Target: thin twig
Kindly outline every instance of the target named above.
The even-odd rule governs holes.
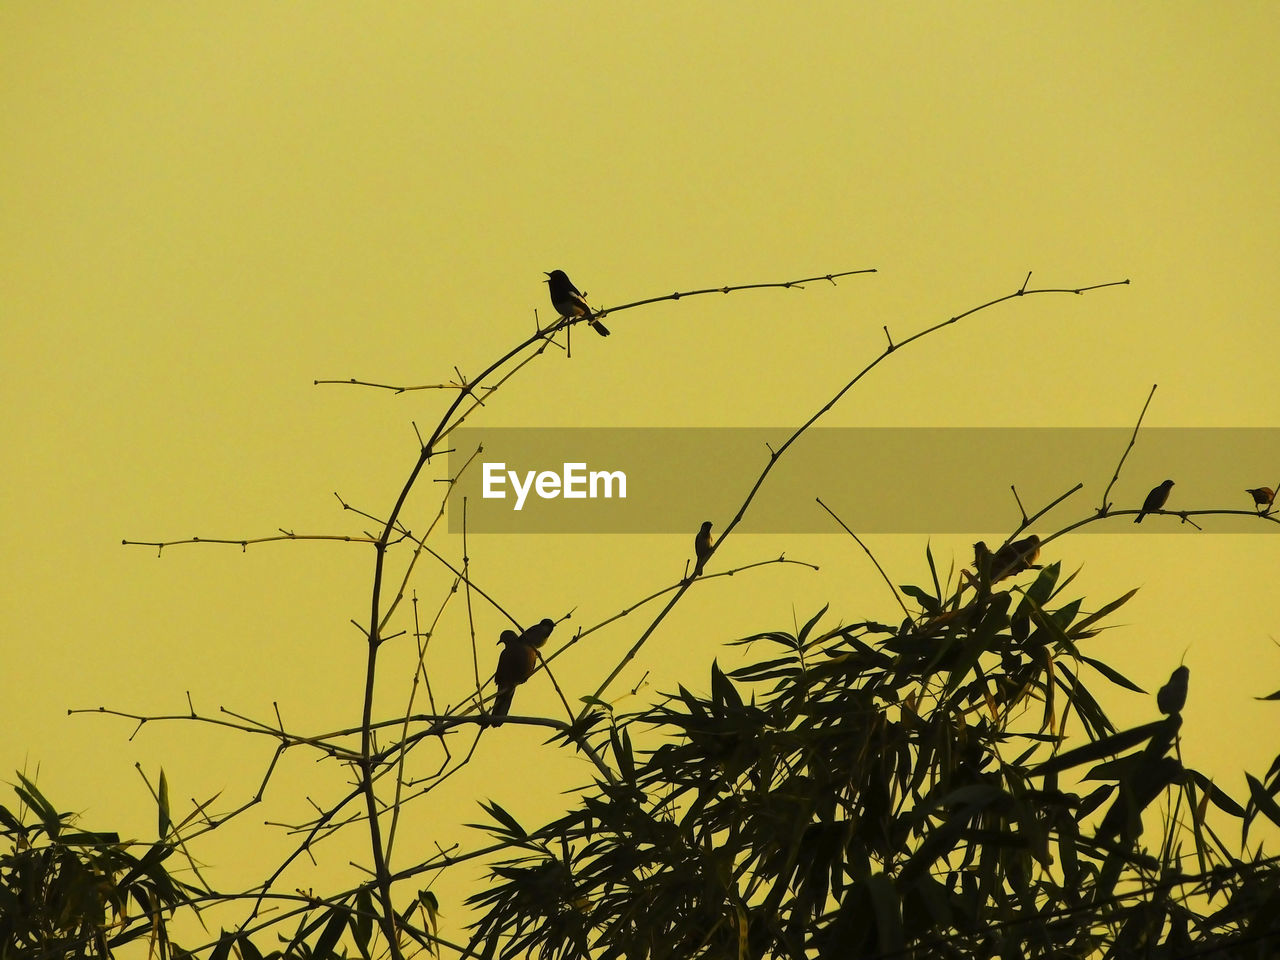
[[[895,344],[890,336],[890,345],[861,370],[799,428],[775,451],[771,452],[766,464],[734,516],[712,547],[713,555],[742,520],[773,467],[790,446],[837,403],[841,398],[884,360],[900,351],[904,347],[962,319],[1006,301],[1025,296],[1048,293],[1069,293],[1079,295],[1095,290],[1120,285],[1128,285],[1129,279],[1072,288],[1049,288],[1026,290],[1026,279],[1020,288],[1013,293],[993,299],[924,329]],[[604,692],[647,641],[657,627],[683,596],[689,585],[685,582],[605,679],[593,695],[600,699]]]
[[[819,498],[815,498],[817,502],[855,541],[867,555],[880,574],[908,620],[914,623],[915,619],[909,611],[892,581],[887,575],[885,571],[873,554],[862,540]]]
[[[464,419],[469,411],[464,411],[455,422],[451,422],[463,401],[492,374],[535,343],[539,344],[536,353],[540,354],[553,332],[576,321],[566,318],[544,331],[539,331],[491,363],[455,397],[422,447],[418,459],[410,471],[390,512],[381,535],[375,543],[376,552],[372,577],[365,683],[362,714],[361,755],[359,783],[367,811],[376,888],[381,909],[380,926],[393,960],[402,960],[395,932],[396,916],[392,900],[389,873],[384,860],[374,783],[375,775],[372,714],[378,653],[381,642],[383,581],[387,550],[402,509],[422,470],[436,452],[436,444],[445,434]]]
[[[454,382],[439,384],[429,384],[410,386],[402,386],[361,380],[353,378],[345,379],[313,379],[313,385],[356,385],[388,390],[398,393],[423,390],[456,390],[467,391],[471,389],[470,384]]]
[[[1104,490],[1098,514],[1105,516],[1109,512],[1110,504],[1107,499],[1112,488],[1118,480],[1122,467],[1130,451],[1135,445],[1138,432],[1158,385],[1154,383],[1144,404],[1129,441],[1119,460],[1112,478]]]
[[[873,267],[818,276],[789,281],[734,285],[685,291],[681,291],[631,302],[612,307],[603,308],[592,315],[592,319],[598,319],[621,311],[668,300],[678,300],[694,296],[715,293],[726,294],[742,290],[774,288],[791,289],[803,289],[802,284],[824,280],[829,281],[834,285],[836,278],[878,272]]]
[[[159,554],[165,547],[190,544],[206,544],[237,545],[244,549],[249,545],[285,541],[334,541],[356,543],[377,543],[376,538],[364,536],[317,534],[313,535],[305,534],[301,535],[283,530],[280,535],[233,539],[225,538],[194,537],[165,541],[136,541],[125,539],[121,540],[122,545],[130,546],[134,545],[156,547]]]
[[[611,624],[624,619],[637,610],[666,594],[679,589],[689,578],[683,577],[679,581],[654,592],[622,609],[610,616],[589,627],[581,628],[566,642],[545,658],[552,661],[585,638]],[[780,556],[774,559],[753,562],[719,572],[706,574],[699,578],[700,583],[723,577],[731,577],[739,573],[760,567],[776,564],[791,564],[803,566],[816,571],[820,568],[813,564]]]

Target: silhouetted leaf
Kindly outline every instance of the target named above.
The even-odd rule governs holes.
[[[937,599],[921,588],[911,585],[902,585],[898,588],[903,594],[915,600],[927,614],[932,614],[939,612],[940,606]]]
[[[345,909],[335,906],[330,909],[323,929],[312,949],[312,957],[316,960],[326,960],[335,954],[333,948],[349,924],[349,915]]]
[[[1253,776],[1246,773],[1246,778],[1250,788],[1251,801],[1262,813],[1276,825],[1280,827],[1280,807],[1273,798],[1270,792]]]
[[[1032,772],[1037,776],[1043,776],[1106,757],[1112,756],[1146,741],[1162,728],[1165,722],[1164,719],[1129,730],[1119,732],[1058,755],[1042,764]]]
[[[882,873],[877,873],[868,878],[865,883],[871,900],[876,921],[878,950],[882,953],[895,953],[901,951],[904,945],[901,911],[898,897],[891,878]]]
[[[1079,659],[1088,664],[1113,683],[1140,694],[1146,694],[1146,691],[1125,677],[1113,668],[1099,660],[1080,654]]]
[[[782,645],[794,651],[799,650],[802,646],[796,637],[786,633],[777,631],[756,634],[727,642],[729,646],[749,645],[759,640],[765,640]]]
[[[1119,598],[1106,604],[1097,611],[1089,615],[1074,625],[1072,632],[1074,638],[1078,639],[1082,637],[1085,630],[1101,620],[1127,602],[1137,593],[1139,589],[1135,588],[1129,591]]]
[[[992,804],[1002,800],[1005,794],[1000,788],[987,785],[973,785],[957,789],[938,802],[937,808],[950,810],[942,824],[930,830],[918,849],[903,866],[899,876],[905,881],[910,882],[917,876],[927,871],[935,861],[949,853],[958,841],[974,816]]]
[[[1098,833],[1100,837],[1120,833],[1123,838],[1136,838],[1141,832],[1141,814],[1160,793],[1180,777],[1182,770],[1181,764],[1173,757],[1150,758],[1144,755],[1142,763],[1131,777],[1119,783],[1119,793],[1100,825]]]
[[[495,830],[492,825],[487,825],[468,824],[487,830],[501,836],[505,836],[513,840],[527,840],[528,834],[513,816],[494,801],[481,802],[481,807],[495,820],[502,829]]]
[[[437,898],[434,893],[429,890],[424,889],[419,891],[418,898],[418,902],[427,915],[431,932],[434,933],[437,927],[439,912],[439,903]]]
[[[610,729],[610,735],[613,756],[617,762],[619,773],[624,782],[635,783],[636,773],[629,735],[625,729],[615,727]]]
[[[173,853],[172,848],[162,843],[155,843],[150,846],[146,854],[140,859],[134,861],[133,865],[118,882],[118,886],[123,889],[127,889],[141,876],[155,877],[157,867]]]
[[[169,802],[167,777],[162,767],[160,774],[157,794],[158,798],[158,838],[163,841],[168,835],[171,824]]]
[[[56,839],[59,835],[61,828],[61,818],[57,812],[42,795],[33,782],[21,774],[16,773],[21,785],[13,787],[15,791],[40,819],[46,833],[51,839]]]
[[[1043,609],[1053,591],[1060,572],[1060,563],[1056,562],[1044,566],[1039,572],[1036,578],[1031,585],[1025,592],[1025,599],[1031,603],[1036,609]]]
[[[828,610],[828,605],[824,605],[804,626],[801,630],[797,639],[803,645],[808,638],[813,629]]]
[[[1106,784],[1095,789],[1080,801],[1075,814],[1077,821],[1084,819],[1097,809],[1115,792],[1116,788],[1113,784]]]
[[[934,588],[934,597],[942,597],[942,589],[938,577],[937,570],[930,543],[926,543],[926,558]]]
[[[367,955],[372,938],[375,910],[371,888],[365,885],[357,891],[355,901],[355,912],[351,918],[351,928],[354,939],[363,956]]]
[[[716,703],[731,707],[742,707],[742,700],[732,682],[728,680],[720,669],[717,662],[713,660],[711,667],[711,687],[713,699]]]

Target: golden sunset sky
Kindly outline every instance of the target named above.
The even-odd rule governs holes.
[[[225,811],[252,797],[271,760],[272,741],[205,724],[152,723],[66,712],[96,706],[145,715],[234,712],[309,735],[358,725],[364,669],[372,549],[330,540],[238,546],[124,547],[121,540],[250,539],[278,533],[357,535],[375,525],[341,506],[384,517],[450,391],[395,392],[313,381],[350,378],[399,385],[443,384],[483,368],[552,317],[543,272],[562,267],[601,306],[693,289],[876,268],[838,283],[692,298],[616,314],[607,341],[576,327],[571,358],[553,346],[487,401],[469,426],[794,427],[816,411],[886,343],[1016,289],[1132,282],[1086,294],[1026,297],[975,315],[894,355],[827,415],[826,427],[1132,427],[1154,383],[1146,427],[1277,427],[1276,303],[1280,303],[1279,29],[1270,4],[588,4],[218,3],[9,3],[0,8],[0,315],[3,319],[3,618],[6,694],[0,702],[0,777],[24,768],[61,808],[83,811],[86,826],[153,839],[156,813],[134,764],[154,781],[163,765],[179,817],[195,797]],[[1192,672],[1182,756],[1238,798],[1276,753],[1277,706],[1253,700],[1280,688],[1279,537],[1179,534],[1175,518],[1118,519],[1051,544],[1089,610],[1141,586],[1090,649],[1152,693],[1184,657]],[[728,639],[802,623],[829,602],[828,622],[896,618],[893,597],[859,548],[844,535],[730,537],[708,572],[785,555],[820,567],[773,565],[697,584],[606,694],[622,710],[637,709],[680,684],[706,691],[710,664],[743,661]],[[475,535],[466,542],[472,579],[524,623],[573,611],[550,648],[679,579],[697,526],[680,535]],[[544,732],[514,725],[484,735],[471,765],[405,813],[397,865],[446,845],[478,846],[479,801],[493,799],[533,826],[564,809],[590,768],[543,745]],[[224,890],[261,878],[295,842],[263,820],[297,822],[344,792],[346,773],[297,747],[284,756],[258,806],[198,849]],[[459,704],[492,669],[504,618],[473,594],[470,613],[443,565],[424,557],[410,581],[422,630],[445,603],[427,659],[437,706]],[[1010,495],[1005,530],[868,538],[895,583],[926,583],[926,542],[944,567],[969,563],[973,539],[1008,534],[1020,518]],[[592,692],[648,623],[648,606],[591,635],[554,664],[569,702]],[[323,890],[354,882],[349,860],[368,863],[357,828],[283,883]],[[1270,451],[1271,475],[1242,474],[1220,489],[1178,484],[1171,508],[1247,507],[1243,489],[1280,480],[1280,451]],[[376,715],[401,713],[415,669],[411,639],[385,645]],[[1061,489],[1086,486],[1037,529],[1044,535],[1092,513],[1108,480],[1060,463]],[[1131,509],[1168,471],[1145,458],[1141,437],[1111,497]],[[444,459],[423,474],[404,521],[425,532],[443,496]],[[1097,681],[1117,724],[1154,720],[1154,700]],[[481,870],[469,868],[436,881],[448,930]],[[565,716],[542,677],[518,691],[515,712]],[[974,461],[965,467],[1004,492],[1017,465]],[[463,538],[438,529],[430,545],[459,565]],[[693,514],[723,491],[688,489]],[[414,630],[408,598],[391,629]],[[470,730],[451,738],[455,759],[471,746]],[[725,478],[745,497],[755,473]],[[808,491],[838,507],[840,488]],[[442,761],[422,752],[416,776]]]

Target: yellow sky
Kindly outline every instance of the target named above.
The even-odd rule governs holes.
[[[789,426],[804,420],[883,346],[886,323],[897,338],[1013,289],[1034,269],[1032,287],[1133,281],[1086,297],[1038,297],[995,308],[895,356],[832,411],[827,426],[1115,426],[1132,424],[1152,383],[1159,383],[1149,426],[1274,426],[1280,145],[1273,134],[1280,91],[1275,13],[1268,4],[778,5],[743,17],[741,4],[487,5],[219,3],[6,4],[0,11],[0,314],[3,318],[3,609],[7,684],[0,769],[35,768],[54,801],[88,811],[88,824],[149,836],[153,820],[132,764],[166,768],[175,797],[245,798],[260,779],[270,746],[177,723],[132,732],[127,722],[66,715],[66,708],[103,705],[142,714],[225,709],[321,731],[357,722],[365,654],[351,619],[365,617],[371,558],[367,547],[324,542],[237,547],[122,548],[120,540],[358,532],[366,527],[333,498],[384,516],[417,452],[411,423],[429,429],[449,396],[312,385],[318,377],[426,385],[477,372],[549,316],[542,272],[562,267],[601,305],[688,289],[875,267],[842,283],[669,302],[616,315],[610,340],[575,335],[573,359],[551,350],[494,398],[476,423],[511,426]],[[1240,766],[1270,761],[1275,709],[1248,699],[1280,688],[1274,584],[1280,540],[1270,537],[1069,536],[1053,546],[1094,607],[1136,585],[1144,588],[1093,651],[1154,691],[1184,654],[1192,672],[1183,757],[1241,795]],[[858,549],[843,537],[732,539],[716,560],[737,564],[783,552],[823,568],[769,567],[698,586],[618,682],[618,695],[652,671],[633,707],[677,682],[704,688],[711,657],[737,661],[720,641],[801,621],[829,601],[836,619],[892,616],[893,601]],[[575,609],[573,624],[593,624],[681,575],[689,536],[476,537],[469,545],[475,579],[525,622]],[[477,799],[492,798],[537,823],[588,773],[577,761],[550,759],[535,731],[508,728],[486,739],[472,768],[418,808],[414,846],[465,840]],[[262,819],[297,819],[342,788],[337,776],[291,754],[262,808],[205,853],[229,886],[254,876],[244,852],[285,849]],[[648,621],[632,616],[560,658],[557,675],[570,698],[590,692]],[[465,698],[471,646],[462,604],[455,600],[436,634],[440,699]],[[923,538],[876,537],[871,545],[898,583],[924,581]],[[384,711],[394,712],[413,669],[403,647],[387,653]],[[1109,476],[1078,476],[1064,462],[1061,488],[1087,483],[1060,523],[1088,513]],[[424,566],[415,582],[424,619],[444,600],[442,568]],[[1118,691],[1106,700],[1121,723],[1151,718],[1152,701]],[[1114,499],[1132,506],[1164,473],[1123,476]],[[501,619],[481,608],[475,618],[486,672]],[[548,686],[531,683],[519,700],[531,713],[560,710]],[[935,537],[934,553],[967,561],[969,536]],[[324,850],[316,887],[360,850]],[[1233,491],[1180,506],[1243,506]],[[409,519],[425,528],[435,484]],[[973,464],[1005,489],[1001,464]],[[435,547],[457,558],[461,541],[442,535]],[[1240,476],[1240,489],[1277,478]]]

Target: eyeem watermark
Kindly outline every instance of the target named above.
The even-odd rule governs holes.
[[[588,471],[586,462],[563,462],[561,472],[528,470],[521,476],[517,471],[507,470],[505,462],[486,462],[482,464],[483,475],[482,498],[487,499],[505,499],[508,493],[505,489],[508,479],[515,495],[514,511],[521,511],[531,490],[541,499],[611,499],[615,497],[614,489],[616,483],[618,499],[626,499],[627,477],[623,471]]]
[[[1272,533],[1280,537],[1280,510],[1255,501],[1256,490],[1280,488],[1280,427],[1144,428],[1114,484],[1117,463],[1134,435],[1131,426],[1110,428],[812,428],[779,460],[759,489],[752,486],[795,428],[465,427],[450,433],[448,515],[449,532],[556,534],[678,534],[689,539],[708,518],[719,531],[753,494],[739,533],[846,533],[815,501],[818,497],[849,529],[862,534],[972,534],[967,542],[1015,529],[1027,511],[1034,512],[1083,484],[1030,531],[1038,534],[1098,513],[1105,493],[1109,517],[1079,529],[1090,534]],[[1177,482],[1162,512],[1133,523],[1149,492],[1168,478]],[[1225,514],[1180,516],[1198,510],[1224,510]]]

